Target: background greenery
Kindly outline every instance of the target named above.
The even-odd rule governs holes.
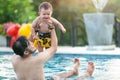
[[[4,35],[3,30],[3,24],[9,22],[13,22],[21,24],[25,22],[27,22],[32,23],[32,22],[38,14],[38,7],[41,2],[46,1],[50,2],[53,6],[54,10],[53,15],[53,17],[57,19],[63,24],[67,31],[65,34],[62,34],[60,30],[57,28],[56,27],[57,33],[57,35],[59,39],[59,45],[66,45],[79,46],[83,46],[88,44],[85,28],[84,22],[83,19],[83,14],[86,13],[93,13],[97,12],[97,11],[94,6],[92,2],[92,0],[22,0],[24,1],[18,0],[0,0],[1,5],[0,6],[0,35]],[[109,0],[107,5],[106,6],[103,10],[103,12],[108,13],[106,12],[113,13],[114,13],[119,20],[120,16],[120,4],[119,6],[120,0]]]

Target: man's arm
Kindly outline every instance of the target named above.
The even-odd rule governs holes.
[[[41,62],[45,62],[49,60],[56,52],[57,51],[58,41],[55,30],[53,29],[52,28],[51,35],[51,47],[47,49],[40,53],[36,56],[37,60],[39,60]]]
[[[62,30],[63,34],[64,32],[65,34],[66,30],[62,24],[57,20],[55,18],[51,18],[51,19],[56,26],[61,30]]]

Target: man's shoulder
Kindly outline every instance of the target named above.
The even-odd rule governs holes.
[[[13,64],[17,63],[18,59],[20,59],[20,56],[19,56],[15,54],[11,57],[11,61]]]

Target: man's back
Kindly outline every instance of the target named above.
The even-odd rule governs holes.
[[[43,66],[43,62],[36,62],[38,61],[34,58],[36,57],[29,56],[31,57],[27,58],[24,59],[17,55],[14,55],[12,59],[13,66],[15,71],[17,74],[17,76],[18,80],[46,80],[44,79]]]

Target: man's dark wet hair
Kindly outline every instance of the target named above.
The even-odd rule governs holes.
[[[14,43],[12,47],[13,50],[15,54],[20,56],[23,57],[24,55],[24,51],[27,49],[29,41],[23,36],[22,36],[18,38]]]
[[[48,2],[42,2],[39,7],[39,11],[42,9],[40,8],[44,8],[46,10],[50,8],[52,11],[53,9],[52,5]]]

